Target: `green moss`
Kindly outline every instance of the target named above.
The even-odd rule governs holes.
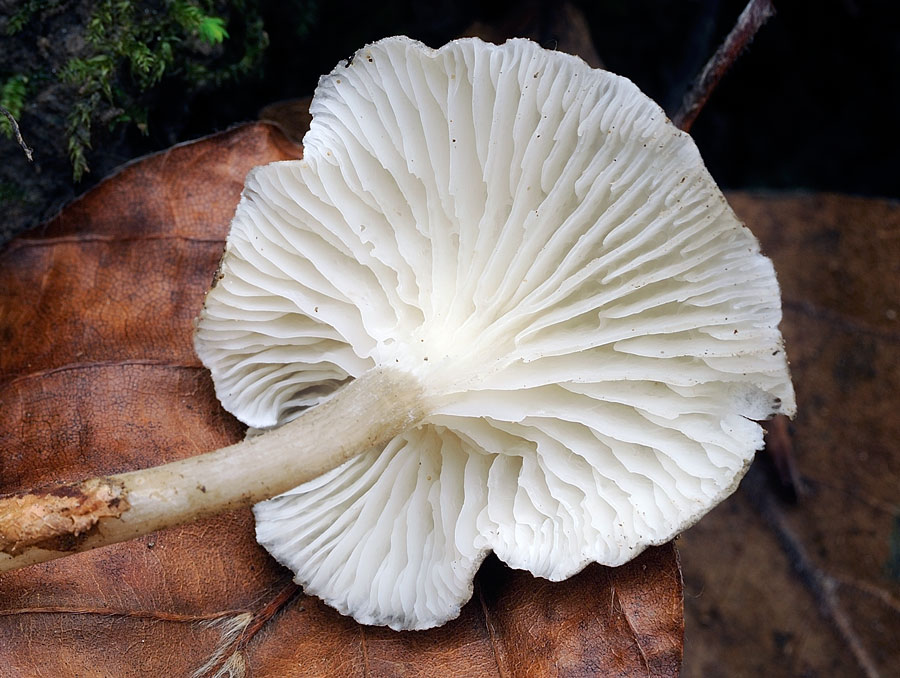
[[[21,203],[25,202],[25,196],[22,188],[16,184],[4,181],[0,181],[0,205],[5,205],[13,203]]]
[[[259,67],[268,41],[256,3],[238,0],[98,0],[90,5],[90,13],[83,25],[83,47],[62,66],[56,77],[71,89],[73,101],[66,118],[67,145],[74,178],[77,182],[88,171],[87,150],[91,148],[92,128],[99,122],[110,126],[131,125],[146,134],[148,113],[142,101],[165,80],[177,82],[194,89],[220,86],[248,75]],[[62,5],[59,1],[27,0],[7,22],[6,33],[15,34],[40,21],[41,15]],[[0,101],[8,101],[13,105],[3,104],[16,117],[26,108],[26,86],[30,73],[14,73],[6,80],[0,92]],[[238,26],[239,44],[230,44],[230,25]]]
[[[6,33],[9,35],[14,35],[22,30],[39,10],[54,9],[61,4],[61,0],[25,0],[18,8],[10,18],[7,24]]]
[[[20,117],[25,104],[26,93],[28,77],[22,74],[16,74],[4,80],[0,89],[0,106],[4,107],[15,119]],[[13,127],[5,115],[0,117],[0,133],[10,138],[14,138],[14,134]]]

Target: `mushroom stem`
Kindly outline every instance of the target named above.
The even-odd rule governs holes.
[[[343,387],[332,397],[282,427],[218,450],[160,466],[41,491],[23,492],[0,498],[0,573],[133,538],[229,510],[246,507],[275,496],[315,478],[375,446],[381,445],[425,417],[422,386],[414,376],[399,371],[375,368]]]

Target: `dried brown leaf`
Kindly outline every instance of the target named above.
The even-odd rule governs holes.
[[[0,580],[0,675],[6,678],[46,675],[125,678],[149,675],[291,677],[308,676],[676,676],[680,665],[683,623],[680,571],[672,545],[651,549],[630,564],[614,570],[593,566],[565,583],[552,584],[488,561],[477,581],[477,594],[456,621],[429,632],[403,633],[362,626],[297,591],[286,572],[255,544],[250,511],[242,511],[5,575]],[[240,128],[139,161],[85,195],[47,225],[10,243],[0,254],[0,426],[0,493],[144,467],[214,449],[242,437],[242,427],[221,409],[191,346],[192,322],[214,272],[246,172],[255,165],[296,156],[300,152],[276,128],[259,124]]]

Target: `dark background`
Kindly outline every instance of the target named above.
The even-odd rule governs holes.
[[[776,2],[778,11],[715,92],[692,131],[712,174],[724,188],[828,191],[887,197],[900,196],[897,166],[900,144],[895,126],[900,117],[900,4],[892,0],[829,0],[788,2]],[[388,35],[407,34],[435,47],[480,25],[498,36],[531,33],[546,47],[565,46],[569,10],[559,0],[476,0],[289,1],[260,0],[256,4],[270,42],[257,72],[225,87],[191,91],[176,77],[167,77],[143,97],[149,113],[149,133],[142,136],[132,124],[111,129],[95,123],[92,130],[91,172],[76,184],[72,179],[64,134],[65,91],[28,102],[20,118],[23,134],[35,150],[35,163],[30,167],[13,141],[0,137],[0,181],[24,188],[19,196],[0,196],[1,238],[43,220],[120,165],[136,157],[252,119],[268,103],[312,94],[319,76],[366,43]],[[583,0],[571,4],[579,11],[604,67],[627,76],[673,115],[695,75],[733,25],[745,0]],[[50,67],[80,48],[76,35],[92,3],[72,1],[38,19],[13,39],[0,30],[0,74],[12,72],[39,58],[38,41],[51,44]],[[0,25],[20,4],[14,0],[0,0]],[[241,26],[229,23],[232,44],[240,40]]]
[[[778,16],[763,28],[752,46],[727,77],[692,130],[714,178],[726,187],[804,188],[888,196],[900,195],[897,162],[900,145],[891,129],[900,119],[900,11],[897,2],[856,0],[777,1]],[[391,0],[387,2],[322,2],[320,30],[311,32],[308,50],[296,51],[290,40],[291,21],[274,6],[269,8],[272,44],[269,60],[285,65],[281,77],[268,78],[241,102],[226,94],[197,102],[187,129],[197,134],[209,129],[210,119],[220,126],[255,115],[254,104],[311,93],[318,76],[364,43],[386,35],[405,33],[435,47],[464,31],[475,19],[487,23],[503,23],[511,12],[544,14],[544,25],[552,24],[552,13],[560,11],[561,2],[455,2],[440,0],[430,3]],[[735,22],[746,0],[584,0],[575,3],[584,13],[597,51],[607,69],[628,77],[672,116],[692,80]],[[554,47],[557,37],[549,30],[539,39],[547,47]]]

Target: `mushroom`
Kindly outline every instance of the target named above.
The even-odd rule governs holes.
[[[245,442],[208,455],[107,479],[124,509],[96,518],[86,546],[115,541],[222,509],[255,503],[258,541],[311,593],[363,623],[410,630],[434,627],[460,614],[481,561],[492,550],[507,564],[552,580],[567,579],[591,562],[616,566],[683,531],[734,490],[763,439],[759,420],[796,410],[780,332],[780,298],[773,268],[754,237],[736,218],[705,168],[693,141],[628,80],[522,39],[497,46],[466,38],[434,50],[399,36],[371,44],[321,79],[312,104],[313,123],[304,139],[304,158],[253,169],[235,215],[222,262],[197,324],[195,344],[225,408],[254,429]],[[52,557],[39,538],[21,539],[15,565]]]

